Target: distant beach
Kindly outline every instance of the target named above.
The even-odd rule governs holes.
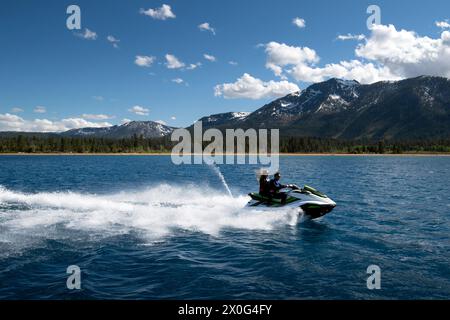
[[[335,156],[350,157],[354,156],[361,157],[378,157],[382,156],[401,157],[408,157],[415,156],[420,157],[427,156],[450,157],[450,153],[424,153],[405,153],[397,154],[387,153],[383,154],[367,153],[356,154],[348,153],[279,153],[278,156],[331,156]],[[171,156],[171,153],[0,153],[0,156]],[[219,156],[221,155],[224,156],[228,154],[217,154]],[[195,156],[197,154],[190,154],[191,156]],[[240,154],[234,154],[237,155],[242,155]]]

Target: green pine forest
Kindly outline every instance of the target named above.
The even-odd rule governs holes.
[[[38,135],[19,135],[0,136],[0,153],[74,153],[78,154],[103,153],[170,153],[172,148],[176,143],[170,141],[170,137],[147,139],[135,135],[131,138],[121,139],[110,139],[87,137],[70,137]],[[413,141],[349,141],[321,138],[299,137],[280,137],[280,153],[331,153],[366,154],[391,154],[414,153],[450,153],[450,139],[441,139]]]

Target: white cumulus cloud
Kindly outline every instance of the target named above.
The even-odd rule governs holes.
[[[283,67],[290,65],[295,65],[311,63],[313,64],[319,61],[319,57],[314,50],[307,47],[299,47],[289,46],[283,43],[271,42],[265,45],[265,51],[267,55],[266,67],[274,72],[276,76],[283,76]]]
[[[96,40],[98,36],[96,32],[92,31],[87,28],[85,28],[84,32],[80,33],[76,33],[76,35],[83,39],[88,40]]]
[[[208,22],[204,22],[206,23],[203,23],[199,25],[198,24],[198,28],[202,31],[208,31],[212,33],[214,36],[215,34],[215,30]]]
[[[398,80],[401,78],[394,75],[388,68],[376,65],[372,63],[364,63],[358,60],[353,60],[349,61],[342,61],[338,63],[327,64],[323,67],[315,67],[302,63],[295,66],[287,72],[299,81],[310,82],[321,82],[331,78],[339,78],[343,79],[356,80],[362,83],[371,83],[386,80]]]
[[[292,20],[292,23],[299,28],[305,28],[306,24],[305,20],[301,18],[297,17]]]
[[[265,45],[265,49],[267,56],[266,67],[274,72],[275,75],[284,78],[288,75],[292,76],[296,81],[311,82],[320,82],[333,77],[353,80],[354,79],[362,83],[371,83],[384,80],[397,80],[401,79],[401,75],[397,74],[388,66],[377,60],[370,62],[365,62],[357,59],[327,64],[322,67],[316,66],[321,59],[314,50],[307,47],[297,47],[275,42],[271,42]],[[358,48],[362,47],[361,44]]]
[[[107,127],[112,125],[107,122],[90,122],[80,118],[70,118],[54,121],[46,119],[40,119],[26,120],[19,116],[6,113],[7,114],[0,114],[0,131],[13,131],[36,132],[59,132],[66,131],[72,129],[88,127]]]
[[[120,43],[120,40],[111,35],[108,35],[107,37],[107,41],[111,43],[114,48],[119,48],[118,44]]]
[[[0,114],[0,130],[3,131],[21,131],[21,130],[24,126],[25,120],[19,116],[7,113],[5,114]]]
[[[396,80],[424,75],[450,77],[450,31],[444,30],[438,38],[418,35],[415,31],[397,30],[394,25],[374,25],[369,36],[349,34],[337,37],[341,40],[365,40],[355,47],[355,59],[330,63],[323,66],[318,65],[320,58],[315,50],[305,47],[290,46],[283,43],[271,42],[264,45],[267,56],[266,67],[273,71],[275,75],[284,79],[291,75],[296,81],[313,82],[319,82],[334,77],[353,80],[354,79],[362,83],[370,83],[387,80]]]
[[[177,69],[182,68],[186,65],[184,63],[180,61],[177,57],[171,54],[166,54],[165,56],[167,69],[168,68],[171,69]]]
[[[140,9],[140,13],[151,17],[154,19],[161,20],[166,20],[172,18],[176,18],[175,14],[173,13],[170,5],[164,4],[159,8],[151,9],[153,8],[151,8],[147,10],[144,9]]]
[[[207,60],[211,62],[215,62],[216,61],[216,57],[209,54],[204,54],[203,57]]]
[[[143,116],[147,116],[149,113],[149,109],[141,106],[136,105],[129,109],[128,110],[128,111],[133,113],[137,115]]]
[[[349,34],[343,35],[338,35],[337,39],[340,40],[344,41],[349,40],[354,40],[361,41],[365,39],[366,38],[365,35],[361,34],[357,35],[348,33]]]
[[[151,67],[156,58],[152,56],[141,56],[139,55],[135,57],[135,64],[141,67]]]
[[[176,79],[172,79],[172,82],[179,84],[181,84],[185,81],[183,79],[179,78],[174,78]]]
[[[188,70],[192,70],[196,69],[196,68],[201,66],[202,64],[199,62],[198,62],[194,64],[188,64],[190,65],[185,68]]]
[[[374,25],[372,31],[371,36],[367,39],[366,43],[358,45],[355,52],[358,57],[373,61],[382,65],[389,69],[391,73],[399,77],[405,78],[426,75],[450,77],[450,31],[443,31],[440,38],[431,38],[427,36],[419,36],[415,31],[397,30],[394,25]]]
[[[437,21],[435,22],[436,26],[442,29],[446,29],[450,28],[450,24],[448,20],[444,20],[446,21]]]
[[[215,96],[222,96],[227,99],[236,99],[240,98],[251,99],[258,99],[280,97],[300,90],[296,84],[285,81],[276,82],[272,80],[267,82],[261,80],[253,77],[249,74],[246,73],[235,82],[222,84],[215,86]]]

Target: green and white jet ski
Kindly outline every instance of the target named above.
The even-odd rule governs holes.
[[[260,195],[259,193],[250,193],[251,200],[247,203],[246,207],[266,209],[267,210],[274,210],[280,208],[292,208],[294,209],[299,208],[303,211],[305,215],[312,219],[317,219],[331,212],[335,208],[336,203],[324,194],[309,186],[305,186],[301,189],[294,185],[292,185],[287,188],[280,191],[283,192],[287,195],[286,202],[282,203],[280,199],[276,199]]]

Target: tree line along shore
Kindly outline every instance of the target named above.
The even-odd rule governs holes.
[[[109,154],[132,153],[137,154],[144,153],[170,153],[173,146],[178,142],[172,142],[169,137],[145,139],[141,135],[123,139],[109,139],[90,137],[66,137],[22,135],[0,137],[0,154],[22,153],[37,154],[66,153],[89,154]],[[304,153],[321,154],[398,154],[409,153],[450,153],[450,139],[428,139],[396,141],[384,140],[373,141],[353,140],[341,140],[325,138],[303,137],[280,137],[280,145],[279,152],[286,154]]]

